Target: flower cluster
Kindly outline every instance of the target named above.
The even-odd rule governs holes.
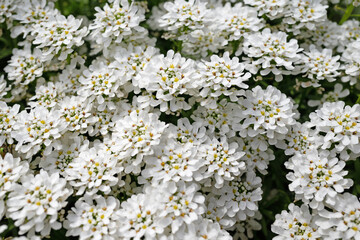
[[[7,238],[11,233],[22,239],[52,238],[56,236],[84,239],[157,239],[161,240],[200,239],[226,240],[231,239],[299,239],[360,239],[360,214],[359,189],[360,125],[360,85],[360,22],[350,12],[359,5],[359,1],[350,1],[345,15],[339,23],[333,21],[341,4],[340,0],[237,0],[227,1],[209,0],[139,1],[121,0],[93,1],[85,6],[92,9],[90,15],[74,16],[63,7],[83,13],[84,1],[0,0],[0,24],[5,27],[0,33],[1,46],[8,48],[0,56],[2,72],[0,80],[0,233]],[[267,226],[273,233],[257,231]]]

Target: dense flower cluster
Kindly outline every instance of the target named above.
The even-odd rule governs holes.
[[[285,159],[283,165],[295,202],[275,216],[271,229],[277,239],[360,239],[360,203],[357,196],[349,192],[354,183],[348,176],[347,163],[360,157],[360,105],[347,102],[345,97],[359,90],[360,62],[360,22],[354,19],[345,21],[342,25],[329,21],[326,13],[340,1],[310,0],[255,0],[231,1],[179,0],[163,2],[149,11],[146,1],[110,0],[94,9],[94,17],[64,16],[55,6],[54,1],[38,0],[0,0],[0,22],[11,37],[19,40],[7,62],[0,80],[0,220],[12,222],[19,238],[33,239],[48,238],[57,230],[62,229],[64,235],[84,239],[212,239],[216,240],[249,239],[262,227],[261,201],[273,198],[274,193],[263,189],[265,174],[278,175],[269,171],[270,164]],[[349,9],[359,5],[359,1],[352,1]],[[300,113],[308,109],[309,116]],[[7,227],[0,226],[0,234]]]

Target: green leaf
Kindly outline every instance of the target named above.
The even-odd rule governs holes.
[[[360,104],[360,95],[359,93],[358,98],[355,104]]]
[[[0,53],[0,59],[6,58],[8,56],[12,54],[12,49],[4,49],[6,50],[2,50]]]
[[[348,5],[344,15],[343,16],[339,23],[341,25],[350,17],[354,9],[355,8],[353,4],[352,3]]]

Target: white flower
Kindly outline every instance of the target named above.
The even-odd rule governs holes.
[[[192,125],[187,118],[178,119],[178,125],[176,126],[171,124],[162,137],[163,141],[156,147],[153,155],[143,158],[146,164],[144,169],[141,174],[140,182],[151,177],[151,182],[164,181],[172,181],[177,182],[180,180],[187,181],[191,181],[199,175],[198,169],[203,166],[202,161],[196,154],[200,145],[207,140],[206,129],[202,126],[201,122],[194,122]]]
[[[260,212],[258,211],[256,211],[254,216],[252,217],[246,217],[248,218],[244,221],[239,222],[235,224],[234,228],[236,229],[236,232],[233,238],[235,240],[241,239],[242,240],[246,240],[254,238],[254,231],[258,231],[261,230],[262,226],[260,223],[260,221],[262,218],[262,216]]]
[[[13,49],[13,55],[9,63],[4,69],[5,72],[8,73],[8,79],[16,82],[12,83],[16,85],[20,84],[27,85],[43,74],[43,64],[41,58],[42,54],[40,50],[35,48],[32,53],[30,45],[26,45],[23,49]]]
[[[325,79],[330,82],[336,81],[336,77],[340,75],[338,71],[340,67],[340,61],[339,63],[340,56],[332,56],[332,51],[329,49],[324,49],[320,51],[316,49],[315,45],[311,45],[309,48],[309,52],[304,52],[304,55],[302,55],[301,64],[302,64],[301,68],[301,72],[305,74],[302,76],[310,79],[310,81],[302,83],[302,87],[310,87],[308,86],[318,87],[320,86],[319,81]]]
[[[328,5],[323,5],[324,1],[320,0],[293,0],[289,2],[286,17],[282,20],[290,27],[287,27],[287,31],[292,32],[296,35],[300,33],[300,28],[306,28],[311,30],[315,30],[316,23],[325,21],[327,17],[327,11]]]
[[[192,78],[195,72],[193,60],[184,58],[178,53],[175,54],[173,50],[169,50],[166,56],[158,55],[152,58],[149,63],[145,66],[143,71],[137,76],[136,80],[139,84],[139,87],[144,89],[149,92],[155,94],[152,101],[148,103],[152,106],[160,105],[160,111],[164,112],[168,111],[175,112],[183,109],[188,110],[192,107],[183,99],[185,98],[178,96],[187,93],[192,89],[196,87]]]
[[[171,233],[176,233],[184,225],[190,226],[204,213],[205,209],[204,203],[205,197],[197,191],[201,188],[197,184],[193,183],[185,183],[182,181],[177,182],[179,183],[169,182],[158,187],[162,190],[158,190],[151,194],[155,194],[159,197],[158,201],[164,206],[159,214],[159,218],[164,218],[164,221],[171,222]]]
[[[7,87],[7,82],[4,78],[4,75],[0,75],[0,100],[4,99],[4,98],[7,93],[7,92],[10,88],[11,87]]]
[[[117,199],[111,196],[107,198],[98,195],[90,196],[86,195],[75,202],[75,206],[70,210],[68,214],[67,219],[64,223],[64,227],[67,229],[66,236],[79,236],[79,239],[105,239],[110,240],[117,239],[117,230],[119,225],[118,221],[119,215],[118,215],[120,203]]]
[[[78,157],[80,153],[88,151],[89,145],[89,141],[75,133],[66,133],[59,139],[60,143],[60,149],[54,150],[47,156],[40,159],[39,166],[50,174],[57,172],[63,177],[67,180],[67,169],[69,168],[69,164],[73,162],[74,159]]]
[[[262,199],[261,178],[256,176],[254,171],[249,171],[241,177],[237,177],[231,181],[227,181],[221,189],[217,192],[220,196],[218,203],[219,206],[225,206],[227,210],[226,215],[231,218],[235,218],[236,222],[245,220],[247,216],[253,217],[258,209],[257,203]]]
[[[202,123],[202,125],[208,129],[210,133],[214,133],[220,136],[228,135],[230,137],[235,135],[234,126],[238,120],[236,114],[241,111],[240,105],[236,103],[230,102],[224,99],[217,103],[216,108],[209,108],[200,106],[192,113],[194,114],[190,117],[194,120]]]
[[[111,157],[111,156],[106,150],[105,146],[100,149],[93,148],[87,149],[79,154],[78,157],[74,158],[71,162],[66,169],[67,180],[69,181],[70,185],[77,189],[76,195],[81,195],[85,192],[89,195],[93,195],[100,191],[107,195],[111,191],[110,187],[115,185],[118,181],[117,175],[122,171],[122,167],[118,166],[117,159]]]
[[[120,109],[118,109],[116,105],[114,105],[114,109],[110,109],[106,106],[104,110],[97,110],[101,107],[100,106],[99,104],[94,104],[91,110],[91,117],[89,117],[88,134],[91,136],[105,135],[114,128],[116,120],[116,116],[120,113]]]
[[[122,203],[119,213],[120,219],[119,217],[120,223],[118,227],[119,231],[118,237],[122,239],[128,240],[133,239],[140,239],[143,237],[146,239],[155,239],[157,235],[161,234],[164,230],[164,229],[170,222],[164,220],[164,218],[159,217],[159,212],[162,205],[158,201],[154,201],[154,195],[138,194],[136,195],[132,195],[127,201]]]
[[[85,100],[81,97],[75,96],[71,96],[73,97],[66,97],[59,102],[59,106],[61,114],[61,116],[68,124],[68,130],[71,131],[78,131],[82,133],[86,132],[87,129],[89,124],[89,119],[91,115],[90,111],[93,105],[86,100]]]
[[[315,29],[313,30],[308,30],[308,34],[304,34],[310,38],[309,44],[314,44],[319,47],[324,47],[330,49],[334,49],[340,46],[339,38],[342,34],[342,30],[336,22],[333,22],[329,20],[325,20],[325,21],[317,23]]]
[[[343,52],[346,47],[353,42],[358,40],[360,37],[359,31],[360,29],[360,23],[358,20],[354,19],[351,19],[344,22],[344,24],[340,26],[340,33],[338,37],[339,39],[339,43],[338,50],[339,52]]]
[[[343,53],[342,57],[342,61],[346,62],[345,63],[344,69],[345,69],[346,76],[345,76],[341,79],[346,82],[350,80],[350,84],[352,85],[356,83],[357,82],[360,75],[360,61],[357,56],[360,52],[360,38],[359,36],[358,40],[351,42],[347,47]]]
[[[118,88],[126,82],[126,79],[121,78],[122,76],[116,70],[112,69],[107,66],[106,62],[102,60],[95,60],[89,68],[83,72],[83,76],[80,77],[79,80],[82,86],[79,90],[79,95],[89,99],[90,103],[96,100],[98,104],[97,110],[102,111],[107,107],[111,110],[116,108],[114,101],[116,97],[123,97],[125,94]]]
[[[50,60],[54,57],[58,58],[61,61],[66,59],[69,54],[73,52],[73,47],[77,47],[81,46],[84,42],[83,38],[87,35],[88,32],[86,27],[79,29],[81,24],[81,20],[77,20],[71,15],[67,18],[62,15],[56,15],[51,17],[49,21],[38,24],[34,29],[31,34],[34,38],[33,43],[38,48],[42,50],[42,55],[46,60]]]
[[[293,171],[287,174],[287,179],[292,182],[289,186],[290,191],[294,191],[296,195],[296,199],[301,199],[304,203],[308,204],[311,208],[320,210],[324,208],[324,202],[330,203],[334,202],[334,199],[338,193],[341,193],[352,186],[353,182],[351,179],[345,179],[344,176],[348,173],[344,169],[345,165],[345,161],[340,161],[335,157],[332,156],[326,151],[319,152],[314,150],[303,155],[295,155],[284,165],[289,169]]]
[[[182,118],[180,119],[179,119],[176,126],[171,124],[170,123],[169,128],[166,132],[168,138],[171,138],[182,144],[183,146],[187,144],[187,143],[191,143],[193,145],[197,146],[203,143],[207,140],[206,129],[203,123],[195,121],[196,122],[190,123],[190,122],[188,118]]]
[[[63,93],[67,95],[76,95],[81,86],[80,80],[79,80],[81,76],[84,69],[73,69],[72,66],[68,65],[58,76],[58,82],[61,82],[63,85],[64,86]]]
[[[315,126],[317,132],[324,134],[324,142],[322,147],[323,149],[330,148],[333,143],[335,143],[335,147],[338,152],[347,155],[346,149],[349,149],[355,153],[360,153],[360,144],[359,140],[360,134],[360,119],[359,121],[360,113],[360,105],[356,104],[353,106],[345,106],[345,103],[341,101],[332,103],[328,102],[324,103],[323,107],[310,114],[310,117],[312,126]]]
[[[198,85],[202,87],[202,88],[199,94],[203,99],[201,102],[201,106],[205,106],[208,108],[216,108],[217,102],[219,97],[223,95],[230,97],[231,101],[235,101],[239,99],[236,97],[240,95],[244,92],[236,88],[248,88],[248,86],[243,82],[246,81],[251,77],[251,73],[244,73],[245,68],[244,64],[240,63],[237,57],[230,59],[229,52],[225,52],[222,58],[216,55],[211,55],[211,62],[204,61],[198,64],[199,72],[199,81]]]
[[[16,125],[18,118],[18,114],[20,106],[20,105],[17,104],[11,107],[7,106],[8,105],[4,102],[0,101],[0,145],[2,145],[6,142],[11,145],[14,141],[13,142],[13,138],[11,135],[14,129],[14,125]]]
[[[110,64],[109,67],[120,71],[122,76],[123,74],[126,80],[132,80],[132,88],[138,87],[140,83],[137,82],[137,80],[143,80],[135,77],[141,72],[154,56],[158,55],[159,50],[157,48],[151,47],[137,46],[135,47],[130,44],[127,48],[119,48],[118,50],[114,55],[115,61]],[[138,92],[140,89],[135,90]]]
[[[57,230],[61,228],[61,223],[57,221],[58,217],[58,212],[67,205],[66,199],[72,194],[72,191],[66,188],[66,180],[59,177],[59,174],[55,173],[49,176],[47,172],[42,169],[39,174],[35,175],[30,174],[21,177],[21,184],[16,184],[11,192],[7,201],[8,208],[7,211],[10,218],[14,220],[14,224],[19,227],[19,234],[28,233],[28,237],[34,236],[37,231],[43,236],[50,234],[51,229]]]
[[[153,156],[144,158],[146,164],[145,168],[141,174],[143,178],[147,179],[151,178],[151,182],[163,181],[166,182],[171,181],[178,182],[179,180],[188,181],[193,181],[193,175],[199,175],[198,170],[202,165],[201,160],[195,156],[196,148],[190,143],[185,144],[181,144],[171,139],[159,145],[164,145],[162,148],[158,147],[155,152]]]
[[[203,215],[204,218],[212,220],[214,222],[218,223],[222,229],[228,229],[233,226],[234,226],[236,220],[233,218],[229,218],[226,214],[227,210],[226,206],[219,206],[218,202],[219,200],[219,196],[214,194],[211,192],[206,194],[204,194],[206,198],[206,210],[204,214]]]
[[[95,13],[95,21],[88,27],[91,31],[91,37],[98,45],[102,45],[102,48],[108,48],[111,43],[121,43],[123,39],[137,32],[141,32],[146,31],[138,25],[141,21],[145,20],[144,12],[135,5],[137,4],[131,4],[126,0],[115,0],[111,5],[107,4],[105,5],[103,10],[97,6],[95,9],[98,13]]]
[[[238,144],[235,142],[228,143],[224,137],[219,141],[215,138],[207,142],[200,147],[198,153],[204,166],[199,170],[202,174],[202,178],[198,179],[195,178],[196,181],[201,180],[205,183],[206,186],[210,186],[213,181],[216,188],[222,188],[224,184],[224,181],[232,181],[234,177],[242,174],[245,169],[245,163],[239,160],[245,153],[238,149]]]
[[[192,31],[187,35],[187,39],[184,39],[182,44],[183,48],[182,49],[182,53],[189,55],[195,58],[204,57],[208,56],[209,52],[216,53],[221,49],[222,49],[226,46],[228,42],[227,37],[228,39],[228,33],[221,31],[218,25],[213,24],[200,30],[196,30]]]
[[[276,233],[278,236],[275,237],[274,240],[283,240],[294,239],[299,240],[303,239],[314,240],[318,239],[323,236],[319,233],[318,228],[314,223],[314,219],[310,212],[308,207],[304,203],[300,208],[294,204],[292,202],[289,206],[289,213],[285,210],[275,216],[276,220],[271,227],[272,232]]]
[[[37,85],[35,95],[30,98],[28,104],[32,107],[30,108],[34,108],[37,106],[41,106],[45,107],[49,110],[50,110],[55,107],[58,103],[60,101],[64,98],[65,95],[62,90],[66,87],[60,82],[45,82],[45,79],[41,78],[37,80]]]
[[[322,143],[322,138],[315,133],[317,132],[313,130],[309,127],[312,126],[307,122],[301,124],[297,122],[290,127],[289,131],[284,140],[284,141],[280,142],[276,145],[278,148],[285,149],[285,154],[288,155],[301,154],[305,154],[309,151],[318,149],[318,148]]]
[[[245,99],[243,101],[239,101],[243,107],[243,111],[241,114],[241,119],[242,119],[238,128],[242,137],[254,137],[258,134],[265,134],[269,139],[271,144],[275,143],[279,140],[284,138],[288,131],[288,127],[295,124],[294,115],[294,106],[292,100],[271,85],[270,85],[264,90],[259,86],[257,86],[251,90],[247,90]]]
[[[16,5],[14,2],[14,0],[3,0],[2,2],[1,0],[0,11],[0,23],[2,23],[11,18],[12,18],[14,13],[15,13]]]
[[[134,111],[130,113],[130,115],[118,120],[116,123],[110,144],[110,150],[117,156],[122,159],[126,174],[132,172],[138,174],[143,163],[143,156],[149,155],[153,153],[153,148],[160,143],[160,138],[163,132],[167,127],[164,122],[161,122],[156,114],[150,113],[143,111],[138,112]]]
[[[349,193],[342,194],[337,195],[335,204],[331,207],[331,211],[324,209],[317,214],[321,217],[314,222],[319,226],[320,233],[327,239],[356,239],[360,238],[360,203],[358,197]]]
[[[48,2],[45,0],[22,0],[20,5],[16,9],[16,14],[12,16],[15,20],[20,21],[21,24],[13,27],[12,30],[11,37],[15,38],[23,32],[25,38],[29,33],[37,29],[42,22],[48,22],[51,18],[60,14],[60,13],[55,7],[54,2]]]
[[[260,73],[263,77],[273,72],[276,81],[282,81],[284,75],[296,74],[296,72],[292,71],[296,68],[292,65],[300,59],[300,55],[298,54],[302,49],[298,45],[297,40],[293,39],[287,42],[287,33],[278,31],[280,32],[271,33],[271,29],[267,28],[262,31],[263,32],[258,32],[245,37],[244,46],[244,53],[251,59],[251,63],[256,70],[261,70]]]
[[[0,219],[3,217],[5,208],[4,205],[4,201],[7,197],[6,195],[14,190],[14,184],[17,183],[21,176],[26,175],[29,169],[29,165],[28,162],[23,161],[22,162],[20,158],[14,158],[12,154],[11,153],[7,153],[4,157],[0,156],[0,212]]]
[[[31,109],[29,113],[25,110],[18,114],[18,121],[14,125],[14,130],[10,135],[18,142],[15,150],[20,152],[26,154],[26,158],[30,158],[34,155],[45,146],[48,150],[43,153],[47,154],[51,152],[51,144],[56,144],[55,139],[59,138],[66,127],[66,121],[60,118],[60,112],[56,110],[49,111],[44,107],[38,106],[35,108]]]
[[[266,140],[259,134],[256,138],[252,138],[248,137],[244,138],[236,138],[236,140],[239,145],[239,149],[245,152],[244,156],[241,157],[241,160],[245,161],[247,171],[253,171],[257,170],[264,175],[268,173],[266,169],[268,168],[269,162],[275,159],[275,156],[272,150],[268,148],[268,144]]]
[[[193,0],[188,1],[182,0],[175,0],[174,2],[168,1],[163,6],[164,11],[165,9],[165,14],[158,18],[158,22],[159,26],[163,28],[176,34],[181,37],[184,37],[189,31],[203,28],[205,24],[206,25],[212,22],[213,20],[211,17],[211,11],[206,7],[207,3],[205,1]]]
[[[215,22],[217,23],[220,30],[228,34],[228,37],[230,41],[234,40],[238,40],[248,35],[249,33],[256,32],[263,28],[264,24],[262,19],[258,18],[256,9],[251,7],[245,6],[241,3],[237,3],[232,7],[228,2],[224,7],[220,7],[216,9],[215,16]]]
[[[217,240],[228,240],[232,239],[231,235],[226,231],[222,229],[221,228],[219,224],[208,219],[199,219],[198,221],[188,227],[187,231],[184,232],[182,231],[177,234],[175,239],[197,239],[204,240],[202,239]]]
[[[257,8],[258,14],[258,16],[266,15],[271,20],[283,17],[286,12],[288,3],[290,1],[286,0],[245,0],[244,3]]]

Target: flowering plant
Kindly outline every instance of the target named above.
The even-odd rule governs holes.
[[[0,237],[8,239],[153,239],[157,240],[204,239],[276,239],[325,239],[360,240],[360,0],[122,0],[0,0],[0,151]]]

